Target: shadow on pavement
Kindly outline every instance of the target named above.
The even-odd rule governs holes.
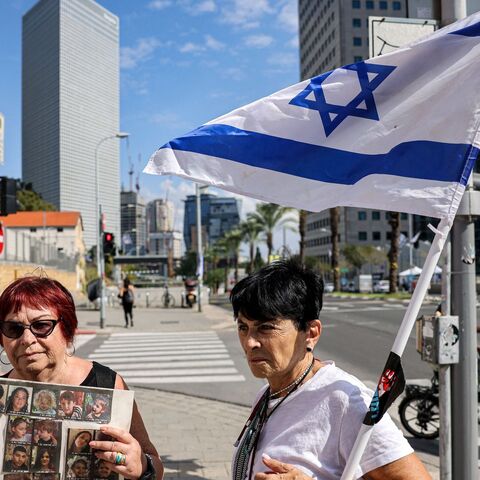
[[[201,469],[202,469],[201,465],[194,459],[174,460],[170,460],[170,455],[162,455],[162,461],[164,465],[166,472],[164,475],[164,480],[204,480]],[[169,472],[166,470],[174,470],[174,472]],[[198,475],[194,473],[198,471]]]
[[[404,435],[405,437],[415,451],[429,454],[437,456],[439,455],[439,445],[438,440],[421,439],[411,436]]]

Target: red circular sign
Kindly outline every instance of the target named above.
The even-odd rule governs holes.
[[[4,246],[4,235],[3,226],[0,222],[0,254],[4,253],[3,252]]]

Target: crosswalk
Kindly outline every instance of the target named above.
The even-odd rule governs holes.
[[[339,303],[335,302],[324,302],[322,309],[323,312],[336,313],[343,313],[348,312],[352,313],[358,310],[362,312],[373,311],[406,310],[407,305],[400,303],[387,302],[371,303],[367,304],[363,303],[362,304],[345,302]]]
[[[239,373],[225,345],[215,332],[188,332],[132,333],[114,333],[87,357],[110,367],[120,374],[128,384],[132,385],[228,382],[240,382],[245,381],[245,377]]]

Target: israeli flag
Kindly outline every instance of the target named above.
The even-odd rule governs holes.
[[[441,218],[455,215],[480,147],[480,13],[474,15],[440,30],[425,39],[386,55],[336,69],[277,92],[209,122],[188,134],[170,141],[153,155],[145,169],[146,173],[175,175],[266,201],[317,212],[337,205],[401,211]]]

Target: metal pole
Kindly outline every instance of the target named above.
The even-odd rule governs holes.
[[[413,230],[413,216],[412,214],[408,214],[408,226],[409,246],[409,268],[412,268],[413,264],[413,246],[411,240],[412,240]]]
[[[202,240],[202,235],[201,212],[201,201],[200,188],[199,184],[195,184],[196,192],[196,218],[197,240],[197,262],[198,284],[198,292],[197,297],[198,312],[202,312],[202,299],[201,301],[203,274],[203,263]]]
[[[452,475],[454,479],[471,480],[478,480],[477,383],[476,301],[474,231],[474,224],[471,216],[457,216],[452,230],[452,314],[459,316],[460,341],[459,346],[459,363],[452,366],[452,404],[456,406],[452,410]]]
[[[439,365],[438,369],[439,379],[439,405],[440,423],[439,446],[440,480],[451,480],[452,468],[452,447],[451,442],[452,438],[451,427],[451,376],[450,365]],[[442,274],[442,311],[443,315],[447,316],[451,314],[451,304],[450,300],[451,292],[451,243],[449,239],[445,246],[445,256]]]

